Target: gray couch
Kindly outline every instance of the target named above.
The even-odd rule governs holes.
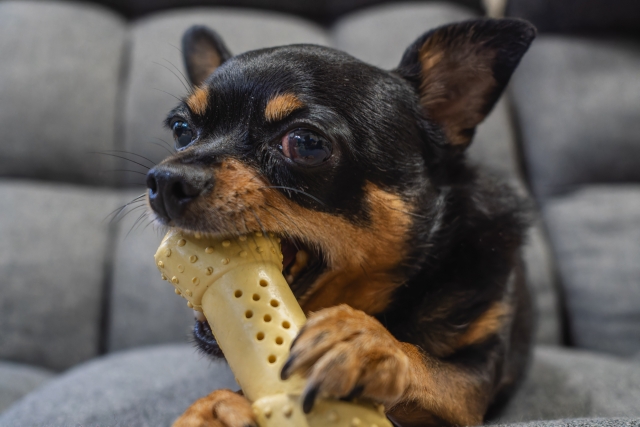
[[[234,53],[266,46],[303,42],[335,46],[378,66],[390,68],[397,64],[405,47],[427,28],[477,15],[480,6],[471,1],[454,3],[398,2],[357,9],[368,1],[281,2],[274,8],[300,13],[318,22],[263,10],[208,7],[152,12],[152,2],[104,2],[119,13],[94,3],[0,1],[0,217],[0,426],[167,426],[194,400],[218,387],[234,387],[234,378],[225,365],[200,356],[188,341],[193,314],[158,275],[151,258],[161,237],[146,221],[143,204],[135,202],[116,215],[109,213],[143,193],[145,169],[166,156],[169,136],[159,123],[185,89],[180,82],[182,65],[178,48],[182,32],[193,23],[206,24],[220,32]],[[531,231],[526,253],[529,280],[538,304],[537,344],[528,378],[509,404],[489,422],[557,426],[640,426],[640,83],[640,45],[634,37],[615,35],[616,25],[598,29],[607,35],[588,37],[558,32],[564,9],[539,10],[542,2],[514,0],[506,7],[509,14],[526,17],[551,32],[540,34],[513,78],[509,93],[480,128],[469,154],[472,160],[498,171],[523,192],[531,191],[539,207],[539,219]],[[265,8],[264,1],[243,1]]]

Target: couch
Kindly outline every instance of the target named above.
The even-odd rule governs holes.
[[[227,365],[201,357],[189,342],[193,314],[160,278],[151,258],[161,238],[144,214],[145,171],[169,153],[173,141],[160,122],[184,91],[179,43],[182,32],[192,24],[206,24],[220,32],[234,54],[265,46],[306,42],[337,47],[375,65],[390,69],[397,64],[405,47],[421,33],[437,25],[482,15],[482,5],[471,0],[452,2],[382,2],[374,0],[242,1],[239,9],[233,1],[104,1],[100,2],[0,1],[0,236],[0,426],[168,426],[191,402],[218,387],[237,387]],[[493,169],[535,200],[537,211],[525,252],[528,279],[537,305],[536,345],[527,378],[508,405],[489,419],[488,423],[557,426],[640,426],[640,50],[638,2],[510,0],[504,10],[507,15],[530,19],[542,30],[514,76],[507,93],[479,129],[468,155],[471,161]]]

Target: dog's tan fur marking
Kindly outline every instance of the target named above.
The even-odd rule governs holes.
[[[410,379],[408,388],[397,404],[388,410],[388,414],[399,424],[405,426],[421,426],[431,420],[441,418],[445,423],[439,422],[435,424],[470,426],[482,424],[484,413],[491,397],[486,393],[481,381],[466,371],[455,366],[423,354],[418,348],[411,344],[399,342],[399,344],[410,361]]]
[[[419,56],[422,67],[422,79],[420,87],[421,103],[432,119],[442,125],[451,145],[466,146],[470,141],[470,136],[464,131],[475,128],[484,118],[484,105],[496,85],[491,67],[495,57],[495,52],[487,49],[479,49],[466,39],[451,41],[443,34],[437,32],[420,48]]]
[[[191,111],[196,114],[200,115],[204,114],[207,108],[208,102],[208,91],[206,87],[198,87],[194,89],[192,94],[188,97],[186,102]]]
[[[280,192],[271,188],[258,173],[237,160],[225,160],[217,170],[215,188],[210,196],[195,206],[200,216],[212,212],[210,223],[222,232],[264,229],[285,235],[291,235],[303,241],[310,247],[320,245],[330,270],[321,275],[313,286],[299,301],[305,311],[313,311],[343,303],[371,314],[380,313],[390,301],[391,293],[399,284],[391,272],[402,260],[406,252],[405,244],[410,222],[408,205],[397,196],[381,189],[372,184],[367,184],[366,190],[369,207],[370,224],[357,225],[339,216],[304,208],[288,199]]]
[[[507,305],[501,301],[497,301],[471,324],[463,335],[459,337],[457,345],[459,348],[477,343],[498,332],[503,325],[509,313]]]
[[[289,93],[274,96],[274,97],[269,100],[266,106],[264,114],[266,122],[274,122],[279,121],[285,118],[293,112],[304,107],[304,103],[294,95]]]
[[[190,406],[172,425],[172,427],[200,427],[204,426],[211,427],[244,426],[255,425],[255,416],[251,407],[251,403],[244,397],[227,389],[221,389],[213,392],[209,395],[199,399]]]

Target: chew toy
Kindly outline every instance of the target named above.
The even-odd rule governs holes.
[[[176,293],[187,299],[188,306],[204,314],[244,394],[250,400],[260,427],[392,427],[381,406],[377,407],[371,404],[353,403],[329,399],[318,399],[309,415],[303,413],[300,396],[306,383],[302,377],[294,375],[287,380],[280,379],[280,371],[289,354],[291,343],[306,320],[305,316],[282,274],[282,256],[278,238],[257,233],[230,239],[213,239],[196,234],[190,235],[171,230],[163,240],[154,258],[163,279],[172,282]]]

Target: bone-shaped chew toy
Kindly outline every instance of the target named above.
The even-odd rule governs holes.
[[[230,239],[216,239],[170,231],[163,240],[155,256],[155,261],[164,279],[173,283],[176,293],[186,298],[189,306],[203,313],[209,324],[217,341],[246,397],[250,400],[260,427],[392,427],[381,406],[376,407],[371,404],[359,404],[329,399],[318,399],[309,415],[303,413],[300,396],[305,386],[305,379],[294,374],[287,380],[280,379],[280,371],[289,354],[291,343],[307,319],[282,274],[282,256],[278,238],[257,233]]]

